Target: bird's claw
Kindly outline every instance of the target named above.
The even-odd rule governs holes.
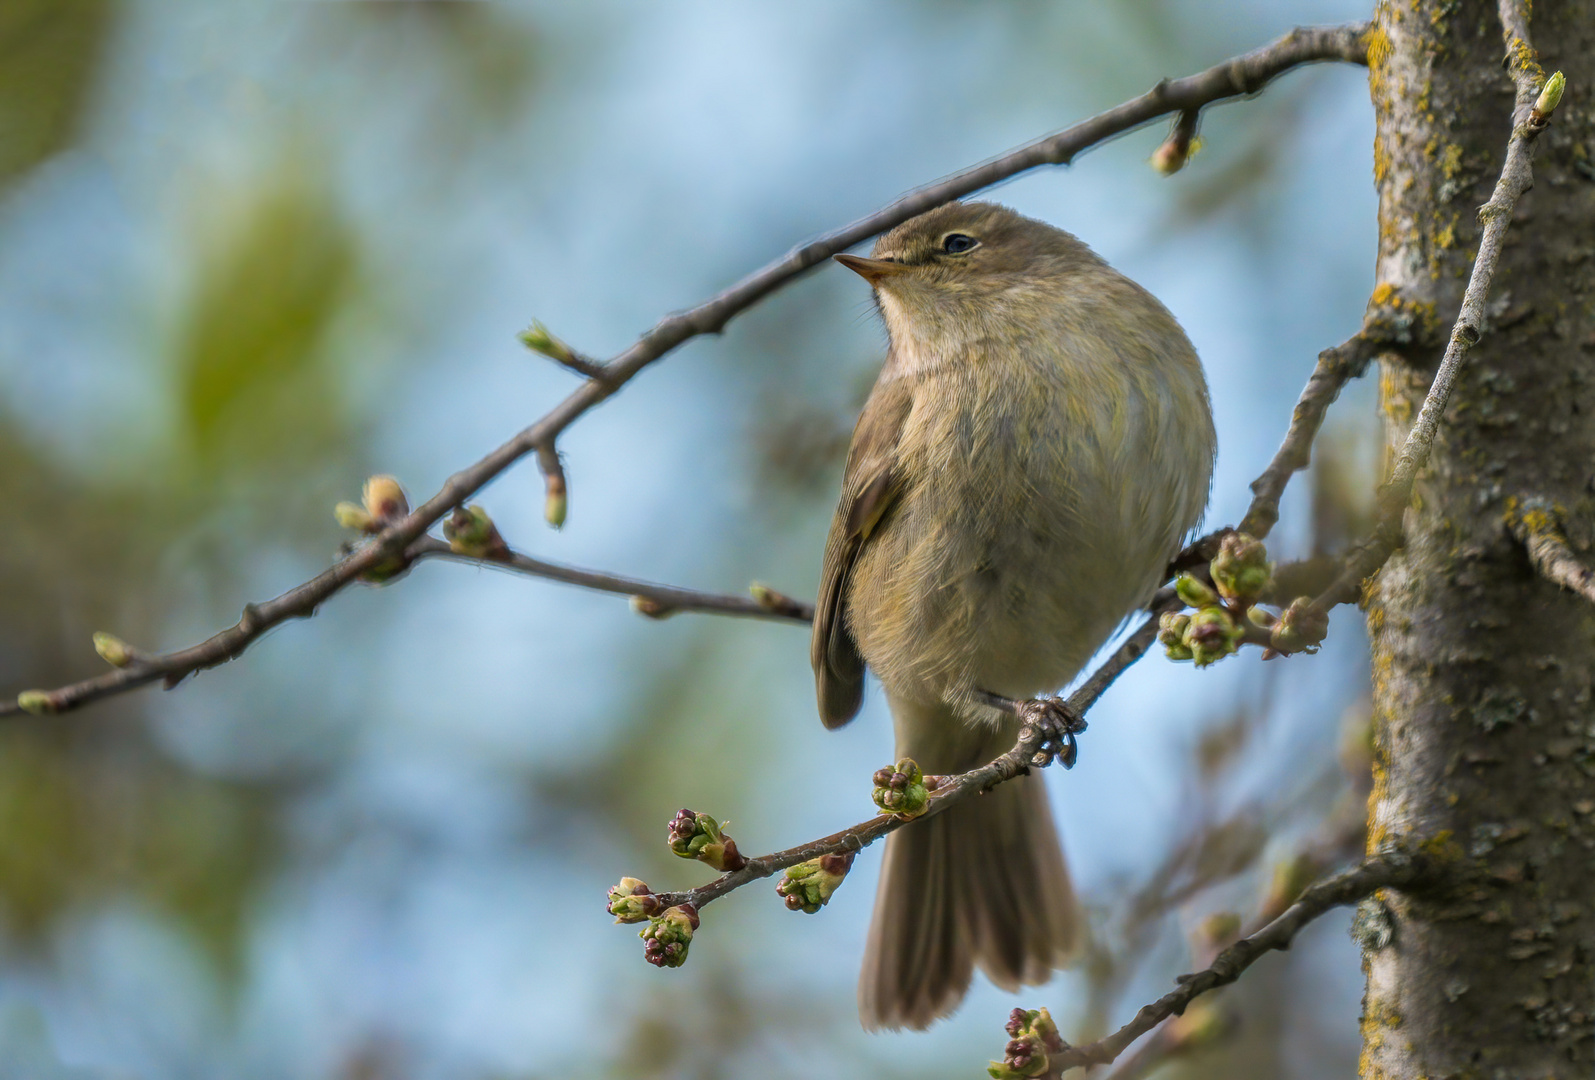
[[[1039,737],[1040,742],[1031,759],[1031,764],[1042,768],[1056,759],[1066,769],[1071,769],[1076,762],[1078,754],[1077,735],[1088,728],[1085,720],[1073,712],[1061,698],[1042,698],[1019,702],[1017,711],[1022,723],[1021,738],[1028,741]]]

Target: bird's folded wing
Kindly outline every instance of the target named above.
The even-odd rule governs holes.
[[[828,537],[813,630],[811,653],[820,715],[827,728],[839,727],[853,718],[861,705],[865,663],[849,630],[846,609],[849,576],[862,549],[879,530],[902,488],[896,464],[898,444],[913,403],[912,380],[897,378],[876,383],[855,428],[839,501]]]

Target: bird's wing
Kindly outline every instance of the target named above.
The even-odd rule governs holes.
[[[850,574],[862,549],[879,528],[901,491],[901,482],[896,465],[899,440],[912,406],[912,380],[897,378],[878,383],[868,399],[854,431],[839,502],[828,537],[814,622],[811,652],[820,715],[827,728],[839,727],[854,718],[862,702],[864,662],[847,624],[846,599]]]

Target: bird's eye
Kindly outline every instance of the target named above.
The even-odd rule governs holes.
[[[970,251],[979,244],[977,240],[965,234],[953,233],[943,239],[942,250],[947,254],[960,254]]]

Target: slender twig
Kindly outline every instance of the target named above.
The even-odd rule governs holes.
[[[1525,15],[1514,0],[1502,0],[1500,7],[1507,57],[1517,88],[1512,130],[1502,171],[1489,201],[1478,212],[1483,231],[1461,307],[1441,362],[1415,421],[1396,457],[1389,479],[1379,492],[1379,519],[1370,537],[1352,552],[1339,579],[1315,599],[1314,605],[1321,613],[1336,605],[1360,599],[1363,582],[1382,567],[1401,541],[1403,516],[1411,500],[1416,476],[1429,460],[1438,428],[1468,352],[1486,330],[1485,303],[1518,198],[1533,186],[1532,158],[1538,136],[1548,125],[1554,102],[1543,114],[1537,106],[1539,66],[1532,61]]]
[[[1426,870],[1425,864],[1406,855],[1373,856],[1355,867],[1329,877],[1307,888],[1285,912],[1261,929],[1222,951],[1207,969],[1178,977],[1178,988],[1140,1009],[1132,1020],[1111,1035],[1091,1043],[1068,1047],[1056,1054],[1049,1054],[1050,1078],[1072,1069],[1111,1063],[1136,1040],[1172,1016],[1180,1015],[1196,997],[1232,982],[1266,952],[1288,949],[1302,928],[1335,907],[1358,902],[1382,888],[1406,886],[1418,880]]]
[[[1377,349],[1374,337],[1366,332],[1360,332],[1342,344],[1322,352],[1294,410],[1287,434],[1267,469],[1250,486],[1255,497],[1237,530],[1260,539],[1265,538],[1278,519],[1280,500],[1293,474],[1308,466],[1313,442],[1329,408],[1349,381],[1362,375]]]
[[[1531,563],[1546,579],[1595,603],[1595,570],[1586,565],[1572,549],[1558,521],[1554,508],[1543,499],[1524,499],[1507,517],[1508,528],[1523,545]]]
[[[413,559],[439,558],[519,573],[594,590],[643,599],[649,602],[644,614],[657,618],[680,612],[696,612],[761,618],[806,624],[812,621],[813,605],[764,590],[763,598],[704,592],[550,562],[512,551],[500,557],[479,558],[454,552],[448,544],[430,537],[424,537],[409,549]]]
[[[940,813],[1003,782],[1028,773],[1043,742],[1042,733],[1027,725],[1013,748],[987,764],[961,774],[941,778],[925,811],[912,819],[885,813],[836,833],[802,845],[748,860],[745,866],[694,889],[657,895],[663,908],[690,902],[696,909],[747,884],[771,876],[791,866],[825,855],[847,854],[858,851],[903,826]],[[1063,704],[1075,716],[1084,716],[1117,677],[1143,656],[1156,639],[1158,624],[1155,610],[1092,674]]]
[[[270,600],[246,606],[238,623],[199,644],[50,691],[29,691],[26,696],[40,712],[63,712],[161,679],[171,685],[188,675],[234,659],[266,631],[286,621],[313,615],[318,606],[367,572],[399,556],[448,513],[527,454],[545,447],[551,452],[558,435],[580,417],[615,393],[645,368],[693,337],[720,332],[733,317],[838,253],[923,212],[1042,165],[1064,165],[1092,147],[1163,116],[1255,94],[1276,76],[1301,65],[1327,61],[1367,64],[1367,23],[1335,27],[1299,28],[1268,45],[1188,77],[1160,82],[1146,93],[1062,131],[912,191],[882,209],[806,243],[697,306],[663,319],[628,348],[602,365],[602,377],[589,379],[546,415],[472,465],[452,475],[435,495],[374,539],[316,577]],[[24,710],[16,702],[2,702],[0,717]]]

